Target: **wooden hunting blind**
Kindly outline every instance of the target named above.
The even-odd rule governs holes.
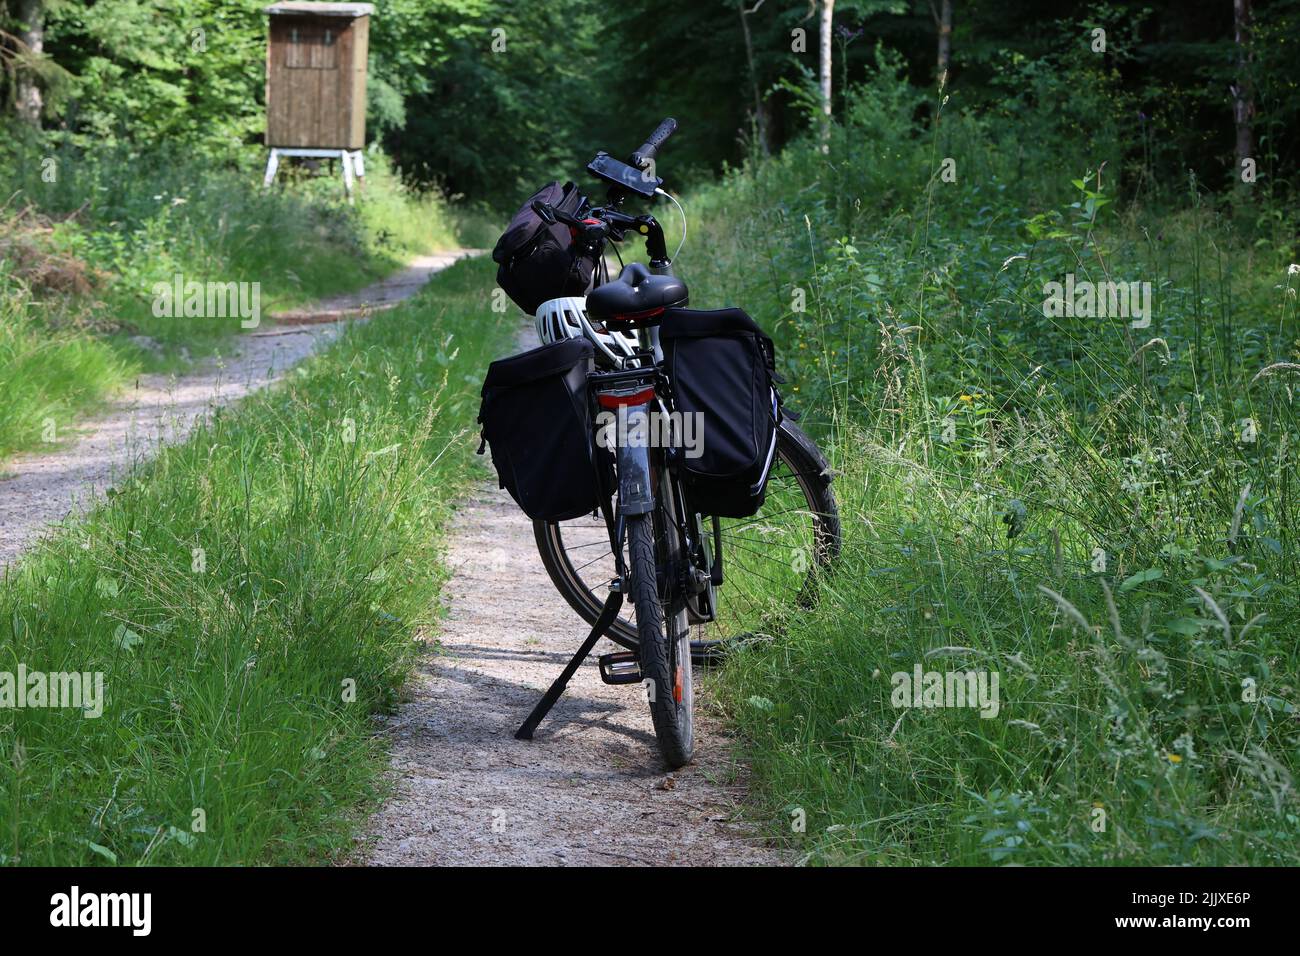
[[[269,37],[266,98],[268,147],[294,147],[359,150],[364,146],[369,19],[374,6],[362,3],[286,2],[269,5]]]
[[[270,19],[266,81],[266,145],[271,148],[264,182],[269,188],[275,177],[281,156],[340,159],[346,192],[351,196],[353,177],[364,177],[362,152],[365,140],[366,85],[369,25],[374,5],[364,3],[301,2],[290,0],[264,8]]]

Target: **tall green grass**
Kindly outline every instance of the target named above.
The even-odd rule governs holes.
[[[41,441],[59,441],[61,428],[97,404],[100,397],[121,381],[125,373],[125,363],[108,347],[94,339],[66,332],[48,332],[26,315],[26,298],[18,295],[0,303],[0,381],[4,382],[0,419],[0,457],[17,448],[30,447]],[[0,477],[5,471],[0,463]]]
[[[694,252],[681,263],[701,305],[741,303],[778,337],[793,405],[832,455],[845,532],[845,552],[818,605],[734,656],[719,680],[723,704],[753,765],[756,802],[773,835],[815,862],[917,864],[1298,864],[1300,856],[1297,612],[1294,376],[1297,331],[1294,216],[1248,203],[1230,208],[1190,183],[1182,203],[1154,209],[1117,201],[1118,161],[1098,174],[1106,143],[1017,134],[987,118],[945,115],[937,129],[915,127],[896,82],[884,74],[876,87],[859,91],[826,156],[808,146],[738,172],[695,199]],[[1150,281],[1156,309],[1149,328],[1134,328],[1126,318],[1046,317],[1043,284],[1072,272],[1080,279]],[[971,709],[895,707],[892,675],[922,670],[997,672],[1001,710],[987,720]],[[956,183],[939,175],[946,157],[956,159]]]
[[[456,217],[441,200],[407,190],[379,153],[368,158],[366,185],[354,206],[344,202],[339,178],[325,175],[311,176],[287,166],[273,190],[263,190],[257,168],[217,168],[166,153],[135,153],[118,146],[93,153],[51,148],[46,156],[34,143],[0,157],[14,191],[9,205],[31,204],[55,221],[53,244],[104,274],[100,293],[105,302],[92,323],[105,330],[148,335],[165,343],[185,344],[192,352],[239,329],[237,319],[178,320],[153,316],[153,285],[181,273],[186,280],[259,283],[265,313],[361,286],[404,264],[411,255],[456,245]]]
[[[415,255],[460,244],[461,215],[440,198],[407,189],[380,154],[369,156],[366,184],[355,205],[344,203],[338,177],[312,177],[288,167],[274,190],[264,191],[252,151],[244,168],[213,168],[198,160],[170,154],[133,152],[121,146],[88,152],[13,137],[0,146],[0,165],[9,189],[0,208],[0,297],[4,320],[0,350],[0,454],[39,445],[49,432],[31,425],[53,417],[60,432],[135,371],[180,371],[241,331],[241,316],[194,318],[155,315],[155,284],[182,282],[257,283],[262,323],[270,324],[270,313],[331,294],[355,290],[398,268]],[[92,285],[88,291],[63,289],[44,267],[47,260],[77,272],[71,285]],[[478,239],[478,219],[466,218]]]
[[[506,348],[511,329],[488,309],[489,264],[471,261],[437,277],[416,299],[359,327],[272,389],[216,414],[187,440],[118,482],[103,505],[28,556],[0,587],[0,670],[103,672],[106,707],[98,720],[62,709],[0,709],[0,860],[12,864],[239,864],[315,861],[344,851],[357,815],[374,795],[385,758],[371,715],[392,707],[408,667],[415,632],[431,624],[445,571],[439,549],[448,514],[473,472],[473,426],[482,367]]]

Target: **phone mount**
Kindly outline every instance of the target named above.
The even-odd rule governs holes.
[[[616,188],[629,191],[648,199],[653,198],[657,189],[662,186],[663,180],[657,176],[651,175],[644,169],[639,169],[616,159],[606,152],[600,151],[587,166],[587,171],[597,178]]]

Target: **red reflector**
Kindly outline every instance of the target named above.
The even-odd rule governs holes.
[[[647,404],[655,399],[655,389],[651,387],[635,393],[626,395],[598,393],[598,402],[601,407],[612,409],[621,407]]]

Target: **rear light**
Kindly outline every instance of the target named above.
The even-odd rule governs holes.
[[[648,404],[656,398],[655,388],[649,387],[637,392],[628,394],[601,393],[597,396],[599,405],[604,408],[611,409]]]

